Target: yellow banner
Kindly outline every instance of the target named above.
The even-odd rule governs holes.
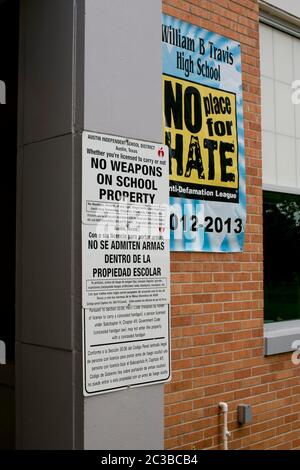
[[[238,169],[238,150],[236,104],[236,94],[220,90],[166,75],[163,75],[163,87],[164,133],[165,143],[170,147],[170,180],[177,183],[187,184],[194,187],[208,186],[220,188],[238,189],[239,184]]]

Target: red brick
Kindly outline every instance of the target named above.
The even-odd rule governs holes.
[[[247,179],[247,222],[244,252],[235,254],[201,253],[171,253],[172,311],[172,357],[173,381],[165,387],[165,448],[170,449],[221,449],[219,401],[227,401],[229,405],[229,423],[232,433],[230,449],[300,449],[300,369],[291,364],[290,354],[267,357],[263,356],[263,269],[262,200],[261,123],[260,63],[259,50],[259,8],[257,0],[163,0],[163,11],[167,13],[241,42],[244,97],[244,115]],[[241,399],[253,404],[253,425],[241,428],[237,424],[236,409]]]

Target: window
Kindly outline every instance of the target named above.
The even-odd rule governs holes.
[[[261,23],[260,27],[261,71],[262,117],[262,140],[263,162],[263,185],[274,185],[274,191],[283,187],[294,189],[300,189],[300,105],[293,104],[292,97],[293,92],[292,83],[296,80],[300,80],[300,39]]]
[[[267,192],[264,192],[264,260],[265,258],[264,268],[265,322],[273,322],[300,319],[300,195],[296,195],[277,192]]]
[[[265,24],[260,24],[261,61],[262,109],[263,182],[264,190],[264,273],[265,319],[266,323],[300,319],[300,292],[299,288],[300,250],[300,134],[300,106],[293,105],[292,98],[292,85],[293,81],[300,78],[299,55],[300,57],[300,40],[296,37]]]
[[[293,90],[292,85],[294,81],[300,79],[300,17],[297,28],[295,16],[290,24],[277,17],[277,12],[274,8],[270,14],[263,11],[260,28],[262,115],[262,143],[264,206],[264,269],[265,355],[277,354],[293,350],[295,343],[300,337],[300,141],[300,105],[293,104],[292,98]]]

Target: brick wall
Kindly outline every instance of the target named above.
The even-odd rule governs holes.
[[[172,286],[172,382],[165,387],[165,448],[170,449],[220,449],[221,418],[218,407],[220,400],[229,403],[229,428],[232,433],[229,443],[231,449],[285,449],[300,448],[300,367],[293,366],[290,353],[266,358],[263,354],[263,258],[262,235],[262,191],[260,107],[259,30],[259,12],[257,0],[163,0],[163,12],[241,42],[242,54],[247,182],[247,221],[245,251],[239,254],[171,253]],[[253,424],[240,427],[237,422],[236,405],[245,402],[253,406]]]

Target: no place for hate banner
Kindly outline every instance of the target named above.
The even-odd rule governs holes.
[[[171,207],[170,232],[170,246],[173,251],[238,252],[243,250],[246,216],[245,157],[244,142],[241,55],[240,44],[227,38],[169,16],[163,14],[162,25],[163,74],[163,109],[164,139],[169,148],[170,203]]]

